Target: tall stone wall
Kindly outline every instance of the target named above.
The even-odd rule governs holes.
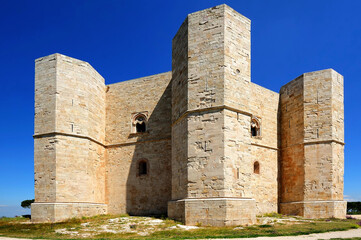
[[[188,107],[188,47],[188,27],[188,17],[183,23],[174,37],[172,43],[172,75],[171,88],[172,94],[171,103],[172,125],[171,132],[172,139],[171,176],[171,193],[172,199],[182,199],[187,197],[188,193],[188,176],[187,161],[183,161],[188,157],[188,122],[184,115],[187,111]],[[178,214],[184,217],[184,208],[179,207],[179,209],[172,212],[182,211]],[[168,214],[173,215],[176,213],[169,212],[168,208]]]
[[[304,114],[303,95],[304,89],[303,78],[302,76],[290,82],[281,88],[280,94],[281,108],[280,128],[281,134],[281,202],[297,202],[303,200],[304,176],[304,149],[303,145],[304,137]]]
[[[251,191],[249,194],[256,200],[257,214],[262,214],[272,212],[277,212],[278,208],[278,189],[279,185],[278,181],[279,161],[278,155],[279,151],[279,138],[278,134],[279,128],[278,116],[279,112],[279,94],[270,90],[264,88],[251,82],[250,90],[251,91],[249,104],[251,108],[252,118],[257,118],[260,122],[260,136],[250,137],[250,157],[251,161],[246,165],[252,172],[249,182],[251,183]],[[259,172],[258,174],[254,172],[254,165],[257,161],[259,164]],[[248,136],[250,136],[250,132],[248,132]]]
[[[281,89],[282,116],[281,121],[283,127],[288,124],[288,128],[282,128],[282,201],[280,206],[282,213],[300,215],[311,218],[328,217],[345,217],[346,211],[346,203],[343,199],[343,87],[343,77],[331,69],[304,74]],[[298,88],[291,88],[292,84],[296,84]]]
[[[277,118],[278,112],[278,94],[250,82],[248,90],[250,96],[249,103],[252,107],[250,112],[236,111],[226,111],[225,124],[224,133],[225,131],[225,155],[228,161],[225,170],[227,196],[234,197],[253,197],[256,201],[256,210],[257,214],[277,211],[278,199],[278,138],[277,140],[278,124]],[[260,136],[251,137],[251,121],[252,117],[257,117],[261,122],[261,132]],[[260,172],[254,173],[254,163],[259,162]]]
[[[55,131],[56,87],[56,55],[52,55],[47,57],[38,59],[35,62],[35,104],[34,135],[44,134]],[[46,137],[34,139],[34,161],[35,183],[35,202],[55,202],[56,198],[56,170],[56,163],[55,159],[56,155],[55,145],[56,139],[53,135]]]
[[[107,86],[106,101],[106,132],[107,154],[107,175],[106,186],[108,210],[110,214],[128,213],[133,215],[166,214],[167,210],[167,203],[170,199],[171,191],[171,92],[170,84],[171,75],[170,72],[113,84]],[[146,132],[136,133],[132,132],[132,118],[138,113],[143,113],[148,116]],[[140,160],[146,160],[148,165],[148,174],[139,176],[139,164]]]
[[[224,13],[226,5],[219,6],[189,14],[187,18],[187,25],[188,29],[187,33],[181,41],[186,42],[188,46],[187,59],[188,69],[187,90],[187,111],[206,109],[211,107],[224,105],[224,36],[225,18]],[[178,49],[173,41],[174,50]],[[175,61],[172,66],[180,62]]]
[[[58,54],[55,54],[36,60],[35,99],[36,112],[35,117],[35,150],[34,154],[35,166],[35,202],[32,206],[32,221],[58,221],[75,216],[79,216],[82,212],[87,215],[92,215],[106,212],[105,197],[105,151],[103,142],[105,134],[105,89],[104,80],[88,63]],[[58,211],[58,207],[62,208],[67,204],[72,207],[66,207],[64,211]],[[74,202],[83,204],[73,205]]]
[[[224,8],[224,50],[223,54],[224,61],[223,65],[224,73],[224,104],[229,107],[249,113],[251,109],[250,103],[251,89],[251,37],[251,21],[226,5]]]

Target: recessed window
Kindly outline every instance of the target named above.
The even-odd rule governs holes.
[[[148,163],[146,160],[141,160],[140,162],[139,160],[138,167],[138,176],[142,176],[147,175],[149,170]]]
[[[132,133],[145,133],[147,130],[147,117],[146,115],[142,113],[138,113],[133,117],[132,126]]]
[[[252,118],[251,123],[251,135],[252,137],[256,137],[261,136],[261,132],[260,121],[258,118]]]
[[[258,129],[254,126],[251,126],[251,132],[252,136],[257,136],[258,135],[257,130]]]
[[[259,174],[260,172],[260,165],[258,161],[254,162],[254,172],[255,174]]]
[[[146,132],[146,126],[145,122],[139,122],[137,123],[136,124],[136,129],[137,133]]]

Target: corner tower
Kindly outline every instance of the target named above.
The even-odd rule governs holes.
[[[168,206],[168,216],[177,219],[191,225],[198,223],[215,226],[234,225],[255,222],[256,208],[255,200],[249,192],[247,172],[239,172],[240,179],[235,179],[236,161],[238,165],[248,164],[249,158],[247,150],[250,137],[249,132],[252,114],[249,113],[250,79],[250,20],[235,11],[226,5],[221,5],[209,9],[189,14],[177,33],[173,40],[172,68],[172,199]],[[235,156],[231,154],[235,151],[243,156]],[[227,125],[233,121],[234,127]]]
[[[346,212],[346,201],[343,201],[344,148],[344,115],[343,92],[343,77],[332,69],[306,73],[282,87],[280,92],[281,106],[281,194],[280,212],[284,214],[299,215],[308,218],[345,218]]]
[[[107,213],[107,208],[105,201],[105,150],[104,146],[105,124],[105,89],[104,80],[88,63],[58,54],[54,54],[49,56],[37,59],[35,63],[35,119],[34,141],[35,183],[35,203],[31,205],[32,221],[37,222],[52,221],[59,221],[75,217],[88,216]]]

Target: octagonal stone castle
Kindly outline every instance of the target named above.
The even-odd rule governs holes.
[[[288,83],[276,93],[251,82],[250,69],[250,20],[224,4],[212,8],[189,14],[174,37],[172,47],[172,72],[168,72],[113,84],[105,85],[103,77],[86,62],[58,54],[40,58],[35,61],[35,202],[31,206],[33,222],[61,221],[69,218],[102,214],[165,215],[189,225],[198,224],[218,226],[255,223],[256,215],[274,212],[303,216],[307,218],[346,217],[346,203],[343,199],[344,127],[343,77],[332,69],[306,73]]]

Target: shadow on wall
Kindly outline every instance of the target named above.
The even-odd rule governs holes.
[[[157,215],[167,215],[167,205],[171,198],[171,86],[170,82],[157,104],[146,120],[146,127],[145,132],[133,133],[128,136],[129,139],[133,138],[137,143],[134,148],[134,153],[131,162],[128,176],[126,184],[126,212],[131,215],[140,215],[144,216]]]
[[[278,213],[280,213],[281,194],[282,179],[281,172],[282,163],[281,146],[281,130],[282,132],[281,125],[281,102],[281,94],[279,94],[279,99],[277,117],[277,139],[278,157],[278,165],[277,163],[278,171],[277,181],[278,185]]]

